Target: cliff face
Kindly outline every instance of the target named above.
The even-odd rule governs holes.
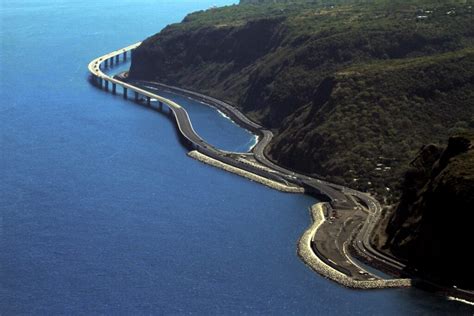
[[[444,283],[473,288],[470,227],[473,219],[474,165],[473,138],[453,137],[445,149],[440,146],[449,136],[474,131],[474,31],[472,27],[472,8],[465,3],[453,0],[367,1],[338,0],[324,6],[325,1],[248,0],[239,5],[193,13],[181,23],[169,26],[159,33],[145,40],[134,54],[129,76],[133,79],[153,80],[198,91],[229,101],[249,116],[274,131],[275,138],[266,154],[277,162],[299,171],[311,173],[354,188],[378,194],[392,204],[401,193],[402,197],[395,212],[391,213],[373,240],[378,246],[409,262],[409,268],[419,270],[427,277]],[[419,153],[419,148],[426,143],[438,144],[426,146]]]
[[[391,216],[385,231],[387,238],[384,247],[395,255],[409,262],[409,269],[421,271],[424,276],[449,285],[455,285],[467,288],[474,289],[474,276],[472,272],[472,224],[474,220],[474,137],[451,137],[445,150],[432,145],[424,147],[412,164],[412,169],[406,174],[400,203]]]
[[[296,91],[295,82],[290,76],[289,57],[281,45],[289,33],[283,17],[272,17],[253,20],[230,26],[225,24],[214,26],[204,26],[190,28],[168,27],[160,33],[148,39],[136,50],[130,71],[130,78],[135,79],[155,80],[203,92],[228,101],[234,104],[254,118],[271,128],[276,128],[286,116],[308,99],[308,92],[301,89],[301,93],[295,99],[291,97],[290,91]],[[313,80],[313,84],[317,85],[317,80]],[[284,83],[286,87],[279,87]]]
[[[423,143],[432,141],[441,143],[453,133],[474,127],[472,120],[474,97],[471,91],[474,87],[474,52],[451,53],[421,58],[411,58],[388,62],[377,62],[365,66],[349,67],[324,79],[314,93],[312,101],[302,107],[284,121],[268,154],[275,160],[299,170],[324,175],[330,175],[331,180],[364,190],[374,190],[383,195],[387,195],[397,189],[410,160]]]
[[[415,5],[400,5],[399,9],[391,5],[358,3],[323,6],[314,2],[298,1],[287,4],[280,2],[264,1],[263,5],[241,5],[209,10],[191,14],[181,23],[167,27],[161,32],[145,40],[135,52],[129,76],[135,79],[154,80],[202,92],[231,102],[253,119],[274,130],[276,136],[267,154],[273,159],[299,171],[321,175],[330,180],[364,190],[371,190],[386,196],[397,189],[404,167],[422,144],[429,142],[441,142],[454,132],[474,128],[472,113],[474,55],[471,46],[473,36],[470,12],[467,6],[456,7],[456,17],[445,14],[452,5],[433,2],[434,13],[420,23],[416,17],[420,9]]]
[[[280,19],[259,19],[240,26],[230,27],[225,25],[213,27],[207,27],[188,29],[169,27],[165,29],[160,33],[147,39],[143,43],[135,52],[130,72],[130,77],[148,80],[155,80],[179,85],[202,91],[212,92],[236,101],[247,92],[248,86],[246,79],[255,66],[255,61],[266,55],[279,44],[281,40],[280,32],[284,32]]]

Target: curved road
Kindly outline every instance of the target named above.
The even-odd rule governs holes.
[[[145,88],[157,90],[169,90],[173,92],[186,95],[204,102],[209,105],[218,109],[230,117],[238,124],[244,128],[258,135],[259,137],[257,144],[253,147],[252,152],[256,160],[270,169],[281,178],[285,179],[285,183],[290,182],[303,187],[310,191],[314,191],[320,196],[326,197],[334,207],[339,208],[351,209],[356,206],[339,188],[335,188],[332,184],[284,168],[274,163],[265,156],[265,149],[273,138],[273,133],[250,119],[233,106],[223,101],[192,91],[164,84],[147,81],[127,80],[127,82],[135,84]]]
[[[153,82],[143,81],[135,81],[140,87],[125,81],[113,78],[102,72],[101,67],[114,59],[118,62],[120,55],[132,51],[142,43],[139,42],[129,46],[99,57],[90,62],[88,68],[95,84],[108,89],[108,83],[112,83],[114,93],[117,85],[122,86],[125,96],[128,90],[135,91],[135,100],[139,101],[138,96],[144,96],[149,104],[152,98],[168,106],[174,115],[180,133],[184,138],[188,147],[223,162],[267,178],[287,184],[291,183],[296,186],[304,186],[306,192],[316,194],[327,198],[333,209],[344,210],[359,208],[366,209],[368,216],[362,228],[358,233],[354,241],[354,246],[362,253],[374,260],[403,273],[405,265],[396,259],[373,248],[369,239],[374,227],[378,221],[382,207],[376,199],[365,193],[304,175],[284,168],[274,163],[265,156],[265,149],[273,138],[273,133],[252,121],[234,107],[220,100],[192,91]],[[240,125],[259,136],[257,144],[253,147],[252,152],[254,158],[271,171],[265,170],[238,161],[231,157],[230,153],[218,150],[203,140],[194,130],[186,110],[174,102],[146,89],[167,89],[202,100],[222,111]],[[363,202],[366,206],[360,204],[357,199]]]
[[[135,92],[135,100],[139,101],[138,96],[144,97],[148,100],[155,99],[163,104],[167,105],[174,115],[181,135],[185,138],[190,149],[194,149],[221,161],[237,167],[286,184],[292,183],[296,186],[303,186],[306,192],[315,194],[319,197],[325,197],[331,204],[334,209],[345,210],[357,208],[358,204],[350,195],[355,195],[367,203],[372,214],[380,212],[380,206],[376,200],[364,193],[307,176],[287,169],[275,164],[265,156],[265,149],[273,138],[273,133],[252,121],[234,107],[222,101],[191,91],[171,86],[145,81],[136,81],[136,82],[121,80],[109,76],[102,71],[103,64],[107,65],[109,60],[117,59],[121,55],[133,50],[141,44],[140,42],[112,52],[97,58],[90,62],[88,67],[94,82],[102,88],[108,89],[108,83],[122,87],[125,95],[130,90]],[[256,160],[268,168],[271,172],[244,164],[230,157],[224,152],[218,150],[203,140],[194,130],[186,110],[174,102],[148,90],[164,88],[200,99],[224,112],[240,125],[260,136],[258,142],[253,149],[253,155]],[[367,236],[370,225],[366,227]],[[363,245],[371,245],[364,241]],[[134,84],[140,84],[139,88]]]

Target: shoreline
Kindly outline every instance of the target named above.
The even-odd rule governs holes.
[[[389,268],[377,257],[378,251],[367,261],[368,255],[360,256],[360,250],[354,248],[354,244],[356,244],[355,237],[361,233],[360,230],[355,230],[347,242],[346,253],[348,260],[354,259],[360,260],[365,264],[381,272],[389,274],[395,278],[387,280],[380,278],[378,283],[375,281],[356,281],[345,275],[338,270],[331,267],[330,262],[319,259],[318,263],[313,262],[308,264],[306,261],[309,257],[304,258],[300,254],[300,242],[298,242],[298,255],[304,263],[310,267],[313,271],[346,287],[355,289],[396,288],[404,288],[416,285],[420,288],[446,296],[445,293],[456,298],[462,299],[473,300],[470,296],[466,296],[463,291],[459,291],[457,296],[452,290],[444,291],[432,291],[425,286],[422,286],[423,282],[418,279],[412,279],[402,278],[403,273]],[[242,114],[238,109],[226,107],[227,103],[221,101],[217,104],[214,103],[214,98],[203,95],[196,92],[160,83],[146,81],[147,84],[155,85],[168,90],[168,92],[183,94],[195,100],[213,108],[222,113],[235,123],[253,133],[258,137],[258,141],[250,152],[255,149],[263,151],[270,141],[273,135],[270,131],[263,131],[253,132],[251,128],[239,119]],[[348,195],[360,198],[364,195],[363,199],[367,204],[372,204],[375,209],[380,208],[380,204],[367,194],[346,188]],[[267,162],[271,166],[265,165],[267,168],[272,169],[277,166],[278,170],[285,169],[264,158],[258,162]],[[332,278],[333,273],[327,273],[332,270],[341,273],[342,278]],[[378,211],[373,209],[373,213],[369,215],[369,218],[378,217]],[[333,187],[343,190],[345,189],[337,184]],[[260,126],[251,120],[253,127]],[[305,194],[313,195],[305,189]],[[367,203],[367,201],[371,201],[373,203]],[[237,118],[235,112],[238,112]],[[363,267],[361,269],[367,272]],[[365,285],[364,282],[370,282]],[[363,226],[367,225],[366,221]],[[310,249],[312,250],[314,255],[314,249]],[[270,186],[271,188],[278,189]]]
[[[370,280],[356,280],[337,270],[326,263],[314,252],[311,246],[313,239],[321,225],[325,222],[324,209],[326,207],[325,203],[316,203],[310,209],[312,223],[304,233],[298,242],[298,247],[297,252],[302,261],[313,270],[329,279],[349,288],[360,289],[374,289],[393,288],[410,287],[412,283],[411,279],[392,279],[386,280],[382,279]]]
[[[381,208],[379,203],[368,194],[294,172],[272,162],[265,155],[264,150],[270,142],[273,136],[272,132],[252,121],[234,107],[222,101],[196,92],[149,81],[135,81],[117,76],[113,78],[103,73],[101,69],[103,62],[107,68],[107,61],[123,53],[134,50],[140,43],[138,43],[94,59],[89,65],[92,84],[102,87],[104,82],[106,92],[110,81],[113,85],[113,94],[117,85],[122,86],[124,90],[124,98],[127,98],[127,89],[135,92],[135,102],[143,105],[144,100],[138,96],[144,96],[148,107],[152,107],[150,100],[155,99],[159,101],[160,109],[164,103],[170,110],[170,118],[174,118],[184,146],[190,150],[188,155],[196,159],[252,180],[259,179],[264,182],[253,180],[259,182],[277,183],[279,188],[290,187],[288,183],[303,189],[304,193],[311,195],[328,202],[332,210],[342,212],[359,209],[366,209],[371,216],[380,212]],[[206,142],[193,130],[191,122],[185,109],[172,101],[162,97],[143,88],[145,83],[163,87],[184,95],[193,97],[229,116],[235,123],[258,136],[258,141],[249,153],[233,153],[221,151]],[[363,289],[408,286],[414,283],[405,279],[391,280],[355,280],[341,271],[336,269],[317,256],[311,245],[311,240],[325,220],[321,210],[314,212],[312,207],[313,224],[305,231],[298,244],[298,254],[303,253],[299,257],[316,272],[342,285],[353,288]],[[379,257],[376,251],[370,251],[371,246],[360,240],[354,241],[346,240],[353,246],[359,242],[362,248],[369,246],[369,257],[384,263],[383,256]],[[246,155],[249,160],[244,163],[235,157]],[[362,268],[354,264],[353,271],[359,272]],[[354,255],[344,253],[345,257],[349,259]],[[371,224],[364,220],[364,227]],[[359,235],[360,231],[356,229],[353,233]],[[328,262],[334,261],[325,257]],[[250,158],[255,159],[256,165]],[[262,166],[270,170],[263,170]],[[318,204],[312,205],[317,208]],[[308,239],[311,234],[312,238]]]
[[[199,161],[212,166],[226,171],[240,176],[250,180],[264,185],[271,188],[282,192],[291,193],[304,193],[304,189],[300,187],[290,186],[285,185],[280,183],[260,176],[242,169],[232,166],[220,161],[201,153],[196,150],[194,150],[187,153],[188,156]]]

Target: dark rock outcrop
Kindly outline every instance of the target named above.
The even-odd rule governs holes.
[[[444,150],[432,145],[424,147],[412,164],[412,169],[406,174],[400,203],[391,216],[385,231],[387,238],[384,247],[396,256],[408,262],[408,269],[415,271],[425,277],[447,285],[455,285],[465,288],[474,289],[474,273],[472,273],[472,244],[473,240],[472,225],[474,221],[474,137],[452,137]]]

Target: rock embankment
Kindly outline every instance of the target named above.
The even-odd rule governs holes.
[[[224,170],[238,175],[246,178],[252,181],[260,183],[269,187],[283,192],[294,193],[304,193],[304,189],[302,187],[292,186],[286,185],[263,177],[247,171],[227,164],[203,154],[195,150],[189,152],[188,156],[205,163]]]
[[[388,288],[409,287],[412,283],[410,279],[392,279],[386,280],[382,279],[366,280],[356,280],[348,276],[328,265],[320,258],[314,252],[311,247],[311,242],[318,229],[325,221],[324,208],[329,207],[324,203],[319,203],[311,206],[311,213],[313,221],[312,225],[308,228],[298,242],[298,254],[304,262],[316,272],[340,284],[350,288],[363,289],[375,289]]]

